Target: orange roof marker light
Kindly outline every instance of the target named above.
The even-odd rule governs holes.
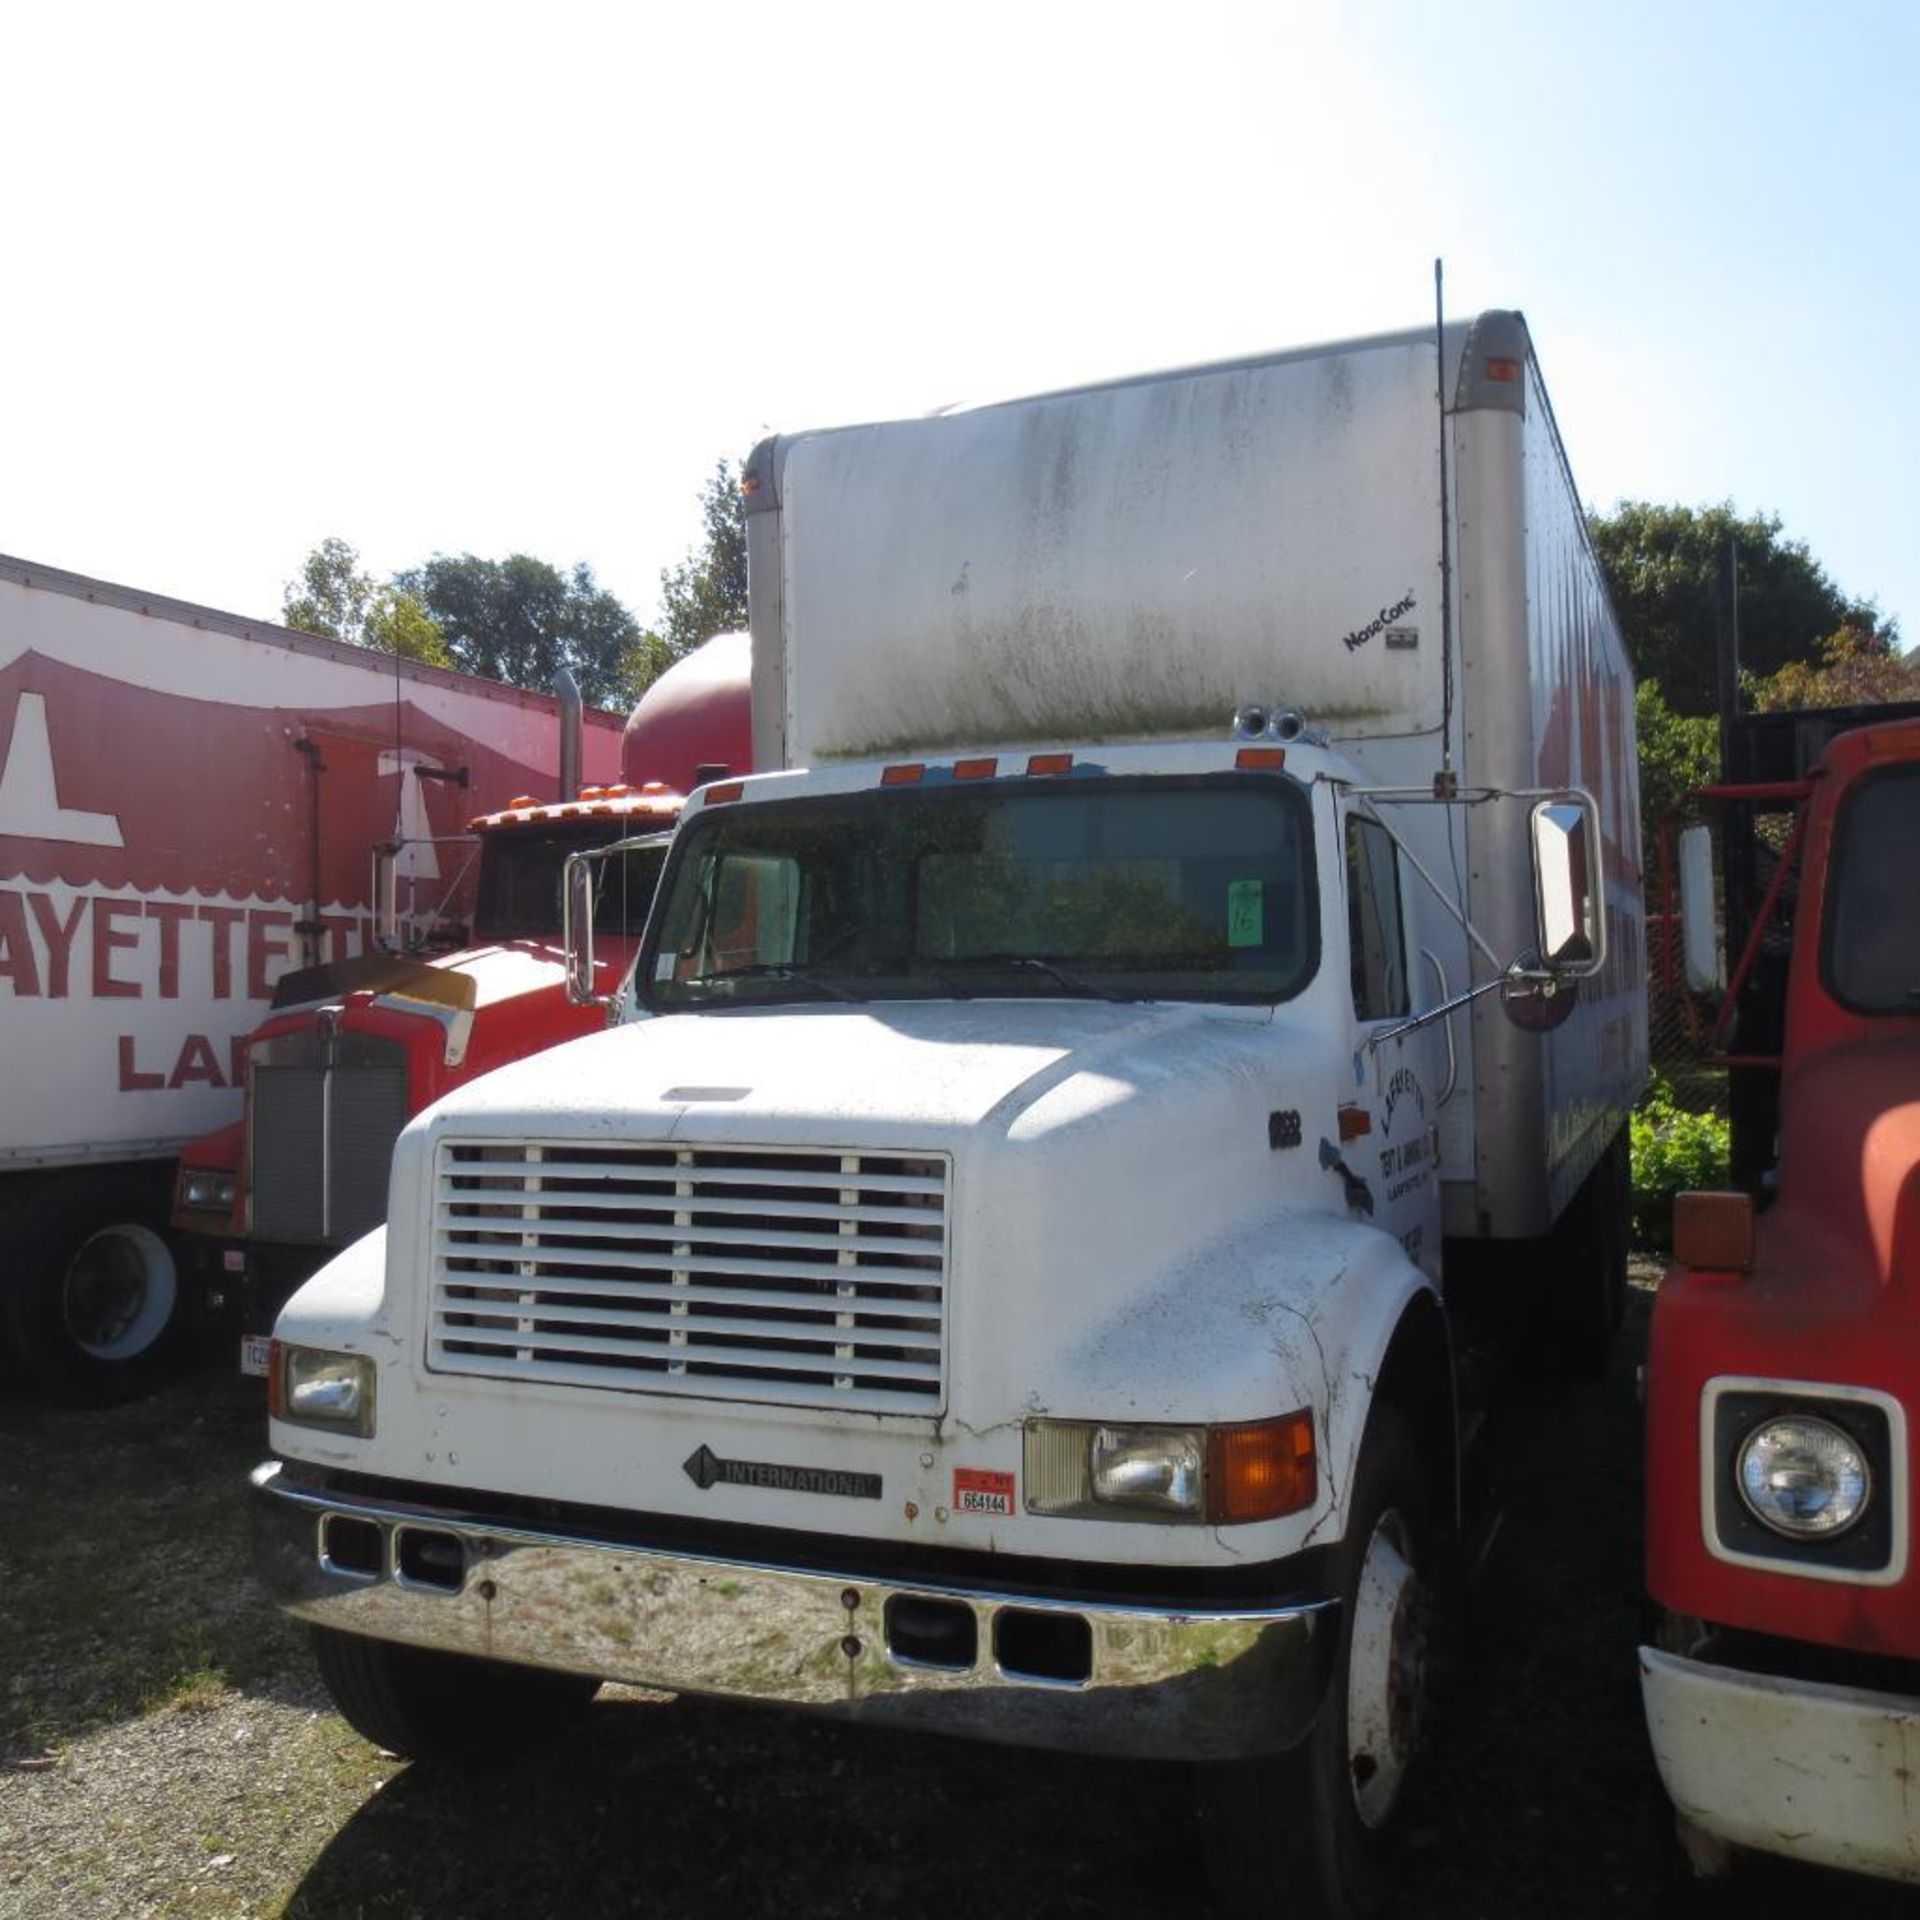
[[[1071,772],[1074,762],[1074,755],[1070,752],[1032,754],[1027,761],[1026,771],[1029,776],[1061,775]]]
[[[744,783],[739,781],[732,781],[711,786],[704,790],[705,801],[709,805],[725,804],[740,799],[744,791]]]
[[[1236,754],[1235,766],[1240,770],[1279,771],[1285,768],[1286,760],[1286,749],[1279,747],[1242,747]]]
[[[918,783],[923,779],[925,768],[923,763],[899,763],[883,768],[880,781],[881,786],[898,786]]]
[[[1485,363],[1485,375],[1488,380],[1499,383],[1516,383],[1520,378],[1520,361],[1510,358],[1489,358]]]
[[[508,802],[506,811],[513,811],[536,808],[540,803],[531,795],[521,795],[514,798]]]
[[[989,779],[996,776],[998,764],[996,757],[983,757],[955,761],[952,776],[957,780]]]

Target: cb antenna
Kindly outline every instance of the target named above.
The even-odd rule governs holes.
[[[1436,402],[1439,438],[1442,708],[1442,765],[1434,780],[1436,798],[1452,798],[1458,784],[1451,760],[1451,724],[1453,700],[1453,667],[1448,438],[1445,390],[1444,292],[1444,259],[1437,257],[1434,264],[1436,370]]]

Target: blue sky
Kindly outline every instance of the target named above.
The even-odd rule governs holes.
[[[992,4],[941,12],[878,3],[658,8],[339,3],[324,12],[186,0],[164,9],[73,2],[9,24],[10,109],[0,129],[12,259],[0,328],[10,398],[0,448],[0,550],[263,617],[311,546],[337,533],[383,573],[445,550],[583,560],[644,618],[695,535],[702,478],[765,433],[1425,321],[1435,255],[1446,257],[1451,311],[1514,304],[1528,312],[1581,490],[1593,505],[1633,496],[1777,511],[1848,592],[1874,596],[1920,642],[1920,559],[1909,451],[1919,439],[1920,169],[1908,96],[1920,59],[1920,11],[1885,5],[1487,5]]]

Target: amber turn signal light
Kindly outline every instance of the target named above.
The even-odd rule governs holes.
[[[1208,1520],[1217,1524],[1243,1523],[1280,1517],[1310,1507],[1317,1497],[1317,1461],[1311,1411],[1304,1409],[1274,1420],[1208,1428]]]
[[[1681,1192],[1675,1196],[1673,1211],[1673,1252],[1676,1263],[1703,1271],[1744,1272],[1752,1267],[1755,1241],[1753,1200],[1747,1193],[1730,1192]]]

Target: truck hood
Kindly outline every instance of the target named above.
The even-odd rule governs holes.
[[[1143,1078],[1205,1077],[1204,1060],[1220,1052],[1251,1055],[1273,1019],[1267,1008],[997,1000],[818,1007],[669,1016],[640,1022],[521,1062],[462,1092],[457,1122],[461,1130],[517,1132],[551,1126],[575,1135],[616,1125],[622,1133],[659,1139],[837,1137],[849,1144],[941,1145],[950,1132],[1007,1136],[1047,1105],[1080,1113],[1134,1092]],[[619,1087],[618,1115],[580,1096],[590,1048],[595,1085]]]
[[[1880,1284],[1920,1293],[1920,1038],[1885,1040],[1824,1051],[1790,1072],[1782,1090],[1780,1225],[1794,1238],[1818,1238]]]

